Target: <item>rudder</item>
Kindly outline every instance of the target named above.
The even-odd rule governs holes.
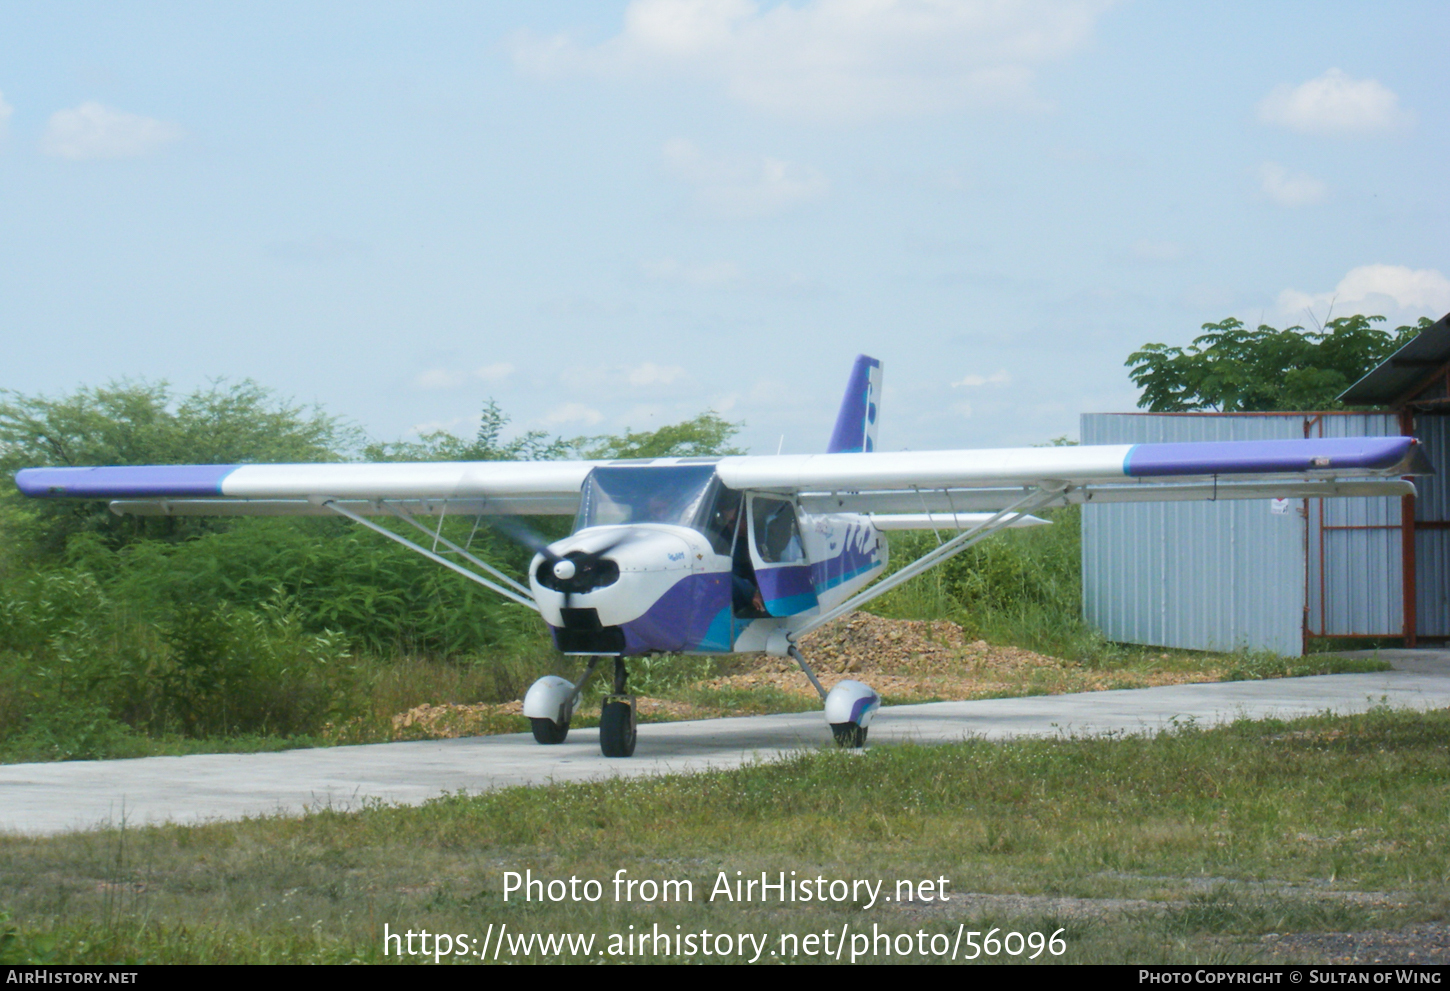
[[[882,369],[880,360],[864,355],[857,355],[826,453],[851,453],[870,452],[876,449],[879,401],[881,390]]]

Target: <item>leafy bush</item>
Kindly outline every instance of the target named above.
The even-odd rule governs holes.
[[[111,755],[124,741],[129,726],[155,732],[178,732],[188,735],[317,732],[326,721],[348,713],[363,695],[344,635],[334,632],[308,633],[295,606],[279,592],[253,610],[204,599],[176,606],[162,622],[145,621],[126,603],[113,598],[89,572],[54,569],[36,572],[0,591],[0,713],[6,716],[0,736],[18,736],[21,749],[57,759]]]
[[[135,749],[135,733],[131,728],[113,717],[103,703],[56,696],[47,700],[31,718],[17,741],[17,751],[33,760],[85,760],[126,756]]]
[[[223,603],[210,608],[183,609],[159,633],[169,651],[128,683],[121,694],[147,723],[199,737],[257,733],[288,735],[317,731],[328,721],[349,718],[361,694],[354,683],[358,673],[341,633],[309,634],[303,630],[299,613],[280,595],[255,613]]]

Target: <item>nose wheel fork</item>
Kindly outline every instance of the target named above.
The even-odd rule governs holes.
[[[634,753],[637,736],[637,705],[636,696],[627,692],[627,671],[623,657],[617,656],[614,660],[613,692],[604,697],[599,730],[601,751],[604,757],[615,758],[631,757]]]

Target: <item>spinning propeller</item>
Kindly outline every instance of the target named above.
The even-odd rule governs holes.
[[[549,540],[518,519],[507,517],[497,517],[490,521],[492,526],[512,540],[544,558],[544,562],[537,574],[540,583],[564,594],[563,608],[571,608],[573,594],[588,592],[611,584],[618,579],[619,570],[617,562],[603,558],[605,554],[636,539],[636,535],[626,528],[604,546],[590,551],[575,550],[561,556],[551,550]]]

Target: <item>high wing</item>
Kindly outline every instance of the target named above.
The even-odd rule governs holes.
[[[29,496],[112,500],[111,509],[119,514],[150,515],[330,515],[324,502],[332,502],[364,515],[378,515],[378,502],[385,499],[416,513],[484,515],[572,515],[576,510],[582,484],[590,469],[603,462],[563,461],[555,462],[459,462],[336,464],[133,466],[22,469],[16,476],[17,487]]]
[[[1413,494],[1413,485],[1398,476],[1423,473],[1429,468],[1414,437],[1379,437],[966,450],[654,459],[627,463],[711,463],[727,487],[796,495],[805,511],[898,514],[997,511],[1019,500],[1025,488],[1054,496],[1048,503]],[[369,516],[385,500],[422,514],[512,515],[573,514],[585,476],[596,466],[621,462],[560,461],[265,465],[136,466],[24,469],[15,476],[21,492],[36,497],[110,499],[115,512],[148,515],[308,515],[329,513],[328,502]]]
[[[795,628],[797,638],[852,611],[1002,529],[1033,519],[1025,514],[1047,507],[1072,503],[1304,497],[1414,495],[1414,485],[1400,475],[1430,473],[1429,463],[1413,437],[1355,438],[1085,446],[962,451],[865,453],[725,458],[716,468],[721,481],[729,487],[793,495],[807,513],[866,513],[876,525],[898,518],[913,530],[923,517],[950,521],[963,532],[932,549],[913,562]],[[987,517],[979,522],[966,520],[978,513]]]
[[[803,455],[723,458],[716,469],[723,483],[735,488],[796,494],[805,511],[892,514],[996,511],[1018,502],[1026,489],[1054,497],[1036,505],[1096,502],[1414,494],[1413,484],[1397,476],[1428,473],[1429,465],[1414,437],[1385,437],[1053,447],[979,450]]]

